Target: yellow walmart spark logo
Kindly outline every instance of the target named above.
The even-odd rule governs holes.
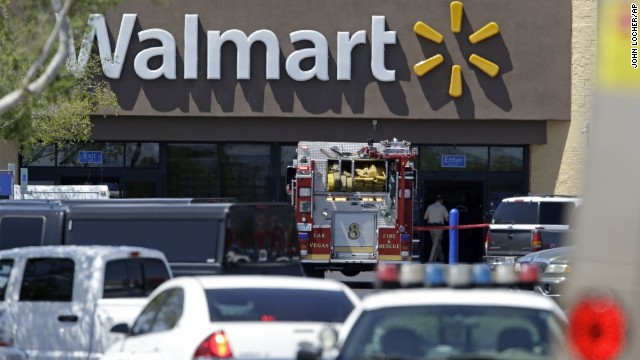
[[[469,62],[489,76],[494,77],[498,75],[499,71],[499,66],[492,62],[476,54],[472,54],[469,58]],[[419,21],[414,25],[414,33],[437,44],[443,43],[443,35],[423,22]],[[414,73],[420,77],[425,75],[443,62],[444,58],[440,53],[414,65]],[[476,44],[499,33],[498,23],[491,22],[469,36],[469,40],[472,44]],[[456,64],[452,66],[449,95],[456,98],[462,96],[462,77],[460,65]],[[463,4],[458,1],[453,1],[450,5],[450,9],[451,29],[453,33],[459,33],[461,28],[463,9]]]

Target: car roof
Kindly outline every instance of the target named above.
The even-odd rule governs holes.
[[[197,276],[195,277],[205,289],[226,288],[274,288],[297,289],[322,290],[335,291],[343,291],[349,288],[340,282],[328,279],[317,279],[305,277],[299,277],[272,275],[226,275],[224,276],[216,275],[210,276]]]
[[[561,196],[557,195],[553,196],[537,195],[531,195],[529,196],[516,196],[503,199],[502,202],[526,202],[524,201],[533,202],[573,202],[578,204],[582,203],[582,199],[577,197],[567,196]]]
[[[148,219],[224,219],[231,205],[222,203],[211,204],[205,203],[192,204],[182,203],[107,203],[90,202],[84,203],[77,202],[69,206],[68,215],[69,220],[87,219],[91,220],[98,219],[102,220],[111,219],[127,219],[131,220]]]
[[[100,257],[104,257],[110,255],[129,255],[136,252],[138,256],[164,258],[164,254],[158,250],[140,247],[128,246],[89,245],[50,245],[48,246],[39,246],[21,247],[3,250],[0,251],[0,257],[29,256],[71,256],[76,255]]]
[[[390,290],[367,295],[360,304],[364,310],[374,310],[392,307],[415,306],[449,305],[468,306],[497,306],[512,307],[550,311],[561,312],[557,304],[552,300],[530,291],[513,291],[505,289],[458,289],[446,288],[442,289],[432,288],[425,289],[412,289]]]

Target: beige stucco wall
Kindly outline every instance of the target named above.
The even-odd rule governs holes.
[[[16,164],[16,168],[19,169],[18,157],[18,153],[16,147],[11,143],[0,139],[0,169],[7,169],[8,163],[12,163]]]
[[[547,193],[579,195],[581,190],[582,173],[584,157],[586,151],[588,122],[592,100],[593,81],[595,77],[597,6],[597,0],[573,0],[572,19],[572,62],[571,121],[547,121],[547,144],[531,146],[530,192],[535,193]]]

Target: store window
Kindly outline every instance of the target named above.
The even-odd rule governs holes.
[[[126,143],[126,151],[125,166],[129,167],[146,168],[157,168],[159,165],[159,143],[144,143],[139,142],[135,143]]]
[[[523,147],[491,147],[490,152],[490,171],[495,171],[516,172],[523,171],[524,155]]]
[[[296,149],[297,151],[297,145],[281,145],[280,148],[280,176],[286,176],[287,167],[292,165],[294,160],[297,156]]]
[[[167,144],[168,160],[168,196],[173,197],[199,197],[203,198],[212,197],[218,197],[222,196],[220,189],[220,180],[221,176],[219,160],[218,161],[219,153],[218,145],[214,144]]]
[[[125,150],[124,143],[84,143],[82,144],[74,144],[65,146],[58,149],[57,165],[67,167],[124,167],[124,156]]]
[[[419,157],[420,170],[425,171],[460,171],[479,172],[486,171],[488,167],[488,147],[484,146],[420,146]]]
[[[490,183],[488,189],[488,206],[487,211],[485,215],[486,220],[489,221],[491,220],[497,208],[501,201],[505,198],[523,194],[525,193],[523,185],[512,183]]]
[[[22,157],[22,166],[43,166],[43,167],[56,165],[56,152],[55,145],[51,144],[52,145],[38,145],[33,148],[31,152],[27,155]]]
[[[271,147],[267,144],[226,144],[221,146],[222,148],[220,160],[222,185],[223,192],[222,196],[235,198],[242,202],[261,201],[270,201],[269,190],[271,178],[270,164],[271,154]]]
[[[297,145],[282,145],[279,147],[280,153],[279,180],[277,184],[276,195],[276,201],[290,201],[290,198],[287,192],[287,168],[293,165],[293,161],[297,156]]]

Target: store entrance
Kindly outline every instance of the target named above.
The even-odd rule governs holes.
[[[449,212],[453,208],[458,209],[460,224],[480,224],[484,222],[484,181],[423,181],[422,186],[423,192],[423,197],[422,216],[429,205],[433,203],[436,195],[438,194],[442,195],[444,200],[443,204]],[[459,262],[465,262],[470,263],[477,262],[482,260],[483,250],[484,228],[459,230],[459,252],[458,256]],[[424,260],[428,259],[431,248],[431,240],[428,232],[423,232],[422,237],[424,239],[423,256]],[[449,240],[448,231],[445,231],[442,244],[446,259],[448,260]]]

